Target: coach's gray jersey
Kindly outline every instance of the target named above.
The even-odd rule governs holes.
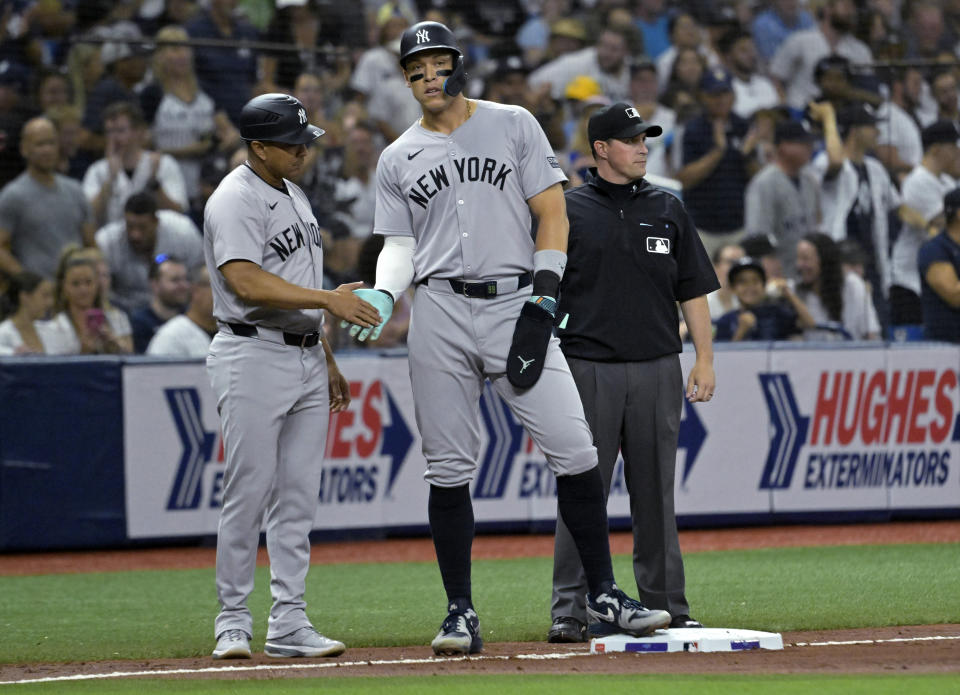
[[[377,199],[373,232],[384,235],[413,236],[417,243],[414,255],[415,282],[434,277],[495,280],[532,270],[533,241],[530,235],[531,217],[526,201],[554,184],[566,179],[536,118],[521,107],[478,101],[476,113],[449,135],[427,130],[415,123],[382,153],[377,169]]]
[[[227,175],[207,202],[204,213],[204,253],[213,291],[214,315],[220,321],[253,324],[290,331],[306,333],[319,330],[323,320],[322,310],[286,310],[245,304],[230,288],[218,269],[230,260],[247,260],[295,285],[318,289],[322,288],[323,258],[320,230],[308,200],[300,188],[289,181],[284,180],[289,195],[268,184],[246,165],[241,165]]]

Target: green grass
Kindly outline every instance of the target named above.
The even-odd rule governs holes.
[[[960,559],[960,544],[798,548],[697,553],[686,556],[688,595],[696,617],[711,625],[778,631],[960,622],[960,578],[955,570]],[[213,645],[213,622],[217,609],[212,569],[8,577],[0,577],[0,663],[207,656]],[[308,581],[308,610],[318,628],[352,646],[427,645],[443,616],[444,602],[438,571],[433,563],[312,566]],[[481,617],[485,641],[541,641],[549,624],[551,561],[543,558],[475,562],[474,599]],[[255,618],[254,650],[262,648],[269,597],[267,569],[260,568],[250,606]],[[633,582],[628,556],[615,557],[615,568],[621,584],[629,589]]]
[[[586,691],[609,695],[634,695],[645,692],[664,692],[701,695],[807,695],[815,691],[819,695],[938,695],[958,691],[960,677],[953,675],[868,675],[790,676],[780,675],[736,676],[716,675],[702,676],[662,675],[530,675],[512,676],[485,675],[390,678],[341,678],[234,681],[160,680],[93,681],[12,686],[10,692],[23,692],[32,694],[93,693],[100,695],[149,695],[153,693],[189,693],[193,695],[214,695],[235,694],[280,695],[323,692],[341,695],[388,692],[392,695],[418,695],[426,693],[441,693],[445,695],[505,693],[512,695],[583,695]]]

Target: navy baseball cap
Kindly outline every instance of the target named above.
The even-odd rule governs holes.
[[[947,222],[949,223],[957,211],[960,210],[960,188],[954,188],[945,195],[943,200],[945,217]]]
[[[645,122],[635,108],[626,102],[618,102],[602,108],[593,114],[588,121],[588,136],[590,143],[600,140],[621,139],[631,138],[644,133],[649,137],[659,137],[663,132],[661,126]]]
[[[851,127],[869,125],[875,125],[879,119],[862,103],[856,103],[840,110],[837,120],[842,127],[848,129]]]
[[[809,143],[814,139],[812,134],[802,123],[792,120],[788,120],[777,123],[775,127],[774,140],[775,145],[784,142],[804,142]]]
[[[728,273],[728,283],[732,286],[735,282],[737,277],[743,272],[747,270],[753,270],[759,273],[763,282],[766,283],[766,273],[761,263],[750,256],[746,256],[737,260],[731,267]]]
[[[934,123],[923,129],[921,133],[922,143],[923,148],[926,149],[932,145],[944,143],[957,144],[960,137],[957,126],[953,121],[946,120],[942,120]]]
[[[725,68],[717,66],[707,69],[704,73],[701,79],[700,88],[703,92],[713,94],[732,91],[733,87],[732,76]]]
[[[19,63],[3,59],[0,63],[0,85],[8,86],[14,88],[21,93],[26,93],[29,79],[29,71]]]

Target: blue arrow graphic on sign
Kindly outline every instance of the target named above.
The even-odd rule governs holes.
[[[478,499],[503,497],[514,459],[518,452],[522,441],[523,428],[514,418],[508,406],[488,383],[480,400],[481,413],[489,434],[489,442],[477,476],[474,495]]]
[[[679,430],[679,441],[678,448],[686,451],[684,466],[681,481],[681,485],[685,486],[699,452],[706,438],[707,432],[693,405],[683,400],[684,416],[680,423]]]
[[[381,453],[389,456],[391,460],[390,471],[385,494],[390,495],[393,486],[413,441],[413,437],[392,397],[388,390],[384,388],[390,415],[390,424],[384,428],[384,432]]]
[[[183,446],[183,450],[172,489],[167,504],[169,510],[195,509],[199,507],[201,497],[202,475],[205,464],[212,458],[212,450],[217,434],[203,430],[199,395],[196,388],[171,388],[164,391],[173,419]]]
[[[799,412],[787,373],[760,374],[759,377],[770,415],[771,442],[760,485],[760,489],[789,489],[796,464],[801,449],[806,441],[810,419]]]

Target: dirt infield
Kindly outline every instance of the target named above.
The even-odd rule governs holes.
[[[438,659],[427,646],[392,648],[352,648],[336,659],[276,660],[257,653],[252,659],[218,663],[210,658],[138,661],[111,661],[68,664],[40,664],[0,667],[0,681],[47,679],[79,675],[108,674],[131,677],[258,679],[294,677],[386,676],[420,675],[549,673],[766,674],[911,673],[960,673],[960,625],[941,625],[815,632],[784,633],[784,651],[759,650],[730,653],[692,653],[591,655],[586,645],[551,645],[544,643],[492,643],[478,656],[459,659]]]
[[[741,673],[835,674],[842,673],[960,673],[960,625],[934,625],[783,634],[784,651],[756,650],[752,652],[590,655],[585,645],[549,645],[545,643],[488,643],[483,654],[469,659],[435,659],[427,646],[392,648],[351,648],[338,659],[276,660],[257,653],[253,659],[224,663],[202,658],[0,666],[0,682],[54,678],[84,674],[126,674],[143,677],[259,679],[289,677],[428,675],[468,673]],[[960,520],[856,525],[809,526],[683,531],[680,538],[684,552],[792,546],[960,542]],[[0,555],[0,575],[16,575],[142,569],[200,568],[213,566],[214,552],[211,548],[149,549],[145,550]],[[321,544],[313,547],[314,564],[353,562],[432,561],[434,557],[430,539],[395,540]],[[552,537],[539,535],[500,537],[479,535],[474,546],[475,559],[552,555]],[[612,547],[615,553],[631,552],[630,534],[613,534]]]

